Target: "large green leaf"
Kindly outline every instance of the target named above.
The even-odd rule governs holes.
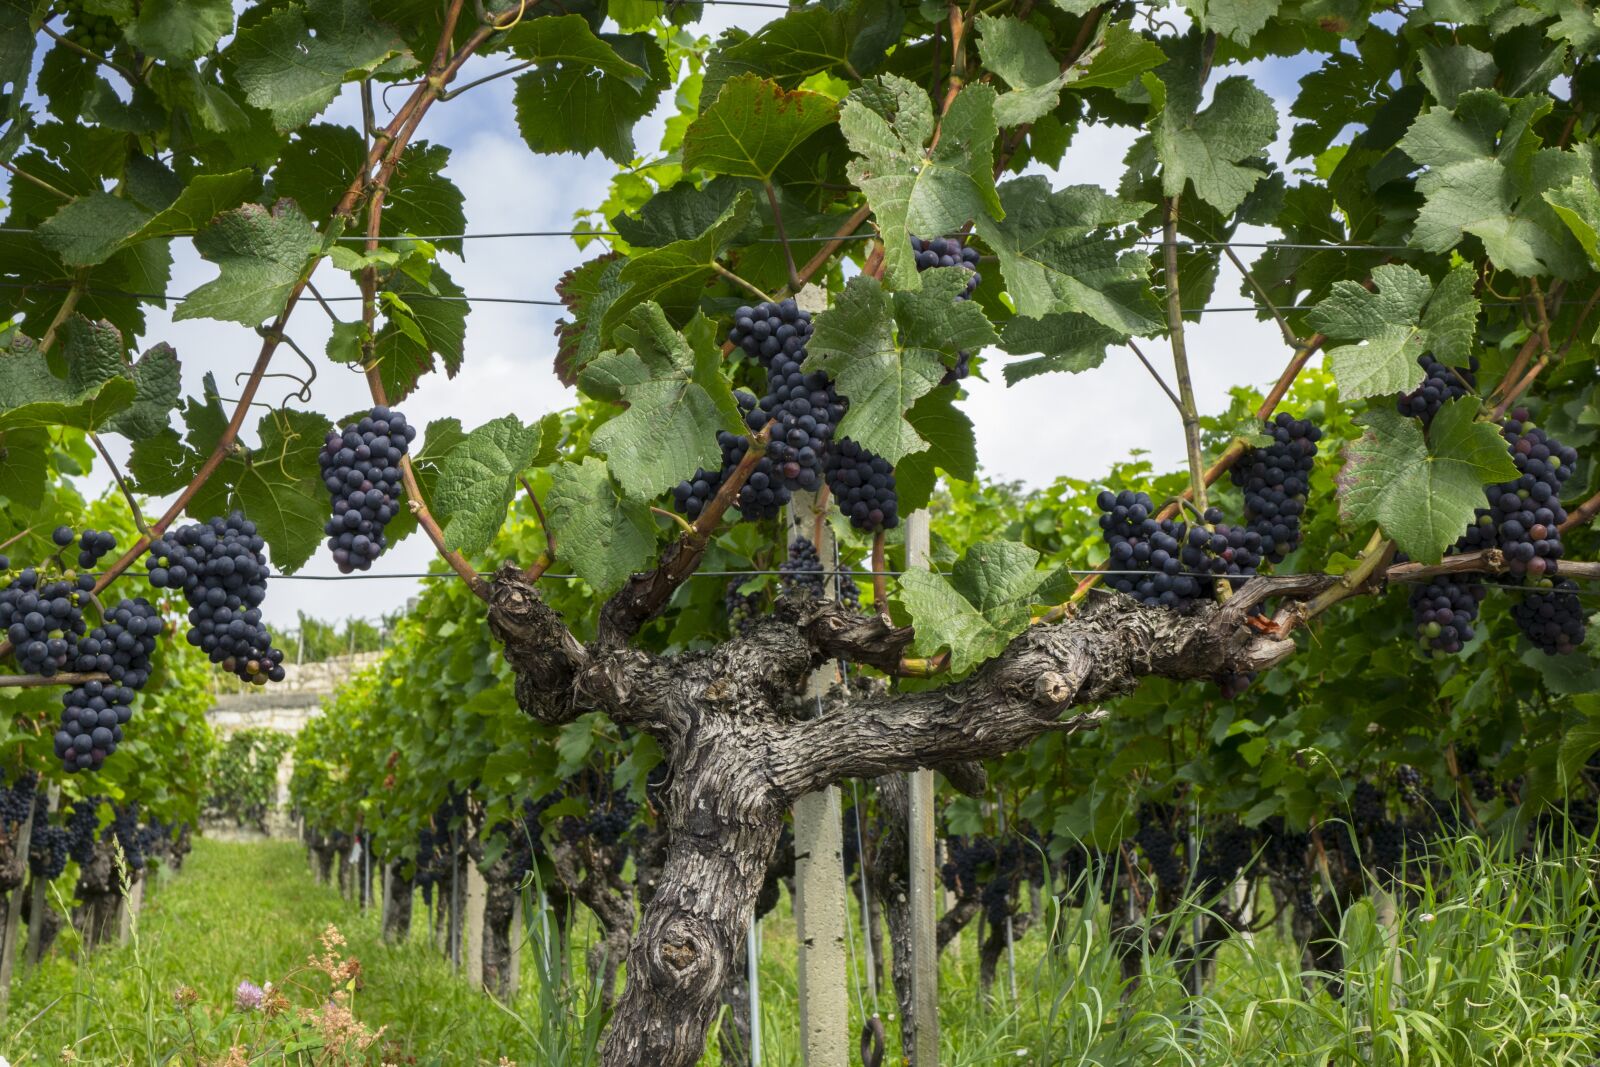
[[[281,201],[271,209],[252,203],[221,214],[193,240],[197,252],[220,268],[219,277],[196,288],[185,297],[173,315],[174,319],[211,318],[254,326],[279,314],[311,258],[321,250],[322,240],[305,215],[291,201]]]
[[[1012,385],[1037,375],[1052,372],[1076,373],[1098,367],[1104,362],[1107,348],[1125,339],[1120,333],[1083,314],[1065,312],[1050,314],[1038,319],[1014,316],[1002,328],[999,347],[1011,355],[1035,355],[1031,358],[1006,364],[1003,371],[1007,384]]]
[[[576,385],[578,372],[602,350],[599,324],[609,306],[626,288],[617,277],[627,260],[618,253],[609,253],[586,262],[566,272],[557,284],[556,291],[571,316],[557,321],[558,352],[553,364],[559,381],[568,386]]]
[[[505,521],[508,509],[518,489],[518,476],[533,463],[540,449],[541,425],[525,426],[509,415],[477,427],[454,445],[441,461],[432,508],[441,516],[446,545],[469,555],[485,551]]]
[[[258,446],[229,456],[189,504],[189,515],[201,520],[238,509],[257,524],[261,536],[267,541],[274,566],[290,574],[305,564],[323,541],[331,501],[324,485],[318,455],[332,425],[327,418],[314,412],[279,409],[264,414],[257,426]]]
[[[1035,569],[1040,557],[1034,550],[1013,541],[975,543],[955,565],[948,576],[920,570],[909,571],[900,578],[900,599],[910,613],[916,633],[914,648],[921,654],[931,656],[945,649],[950,653],[950,671],[958,676],[1001,653],[1030,623],[1030,609],[1036,595],[1049,578],[1049,573]]]
[[[616,327],[633,308],[648,301],[656,302],[676,321],[684,321],[693,313],[706,283],[715,272],[714,263],[724,248],[747,224],[753,203],[749,192],[741,192],[730,207],[700,236],[637,253],[628,260],[617,276],[617,282],[625,288],[606,308],[601,319],[601,339],[604,344]]]
[[[1006,214],[1002,220],[978,218],[978,233],[998,254],[1002,273],[1018,314],[1036,319],[1057,312],[1078,312],[1089,316],[1124,337],[1160,331],[1159,311],[1146,279],[1148,263],[1143,255],[1126,250],[1133,236],[1120,239],[1115,229],[1139,219],[1149,208],[1149,204],[1123,201],[1092,185],[1068,186],[1052,192],[1048,178],[1030,175],[1006,182],[999,190]]]
[[[959,395],[959,386],[952,384],[938,388],[924,396],[907,412],[906,418],[918,435],[930,445],[927,449],[904,457],[895,467],[896,492],[900,513],[907,514],[927,506],[937,482],[937,470],[941,469],[955,478],[970,481],[976,477],[977,467],[976,441],[972,421],[954,404]]]
[[[634,309],[615,332],[615,341],[627,349],[602,353],[584,367],[578,380],[586,395],[624,404],[628,409],[594,431],[592,449],[605,456],[610,470],[629,498],[651,500],[696,468],[721,469],[721,451],[716,435],[719,428],[739,433],[743,428],[738,408],[722,369],[721,349],[710,343],[696,347],[671,327],[658,304],[647,303]]]
[[[868,199],[883,237],[887,281],[897,288],[914,289],[921,285],[909,239],[911,235],[937,235],[955,231],[970,221],[1005,217],[994,183],[992,148],[998,132],[994,113],[995,93],[988,85],[968,85],[958,93],[945,114],[937,146],[927,149],[935,128],[933,107],[924,89],[896,75],[885,75],[862,84],[846,99],[839,125],[856,157],[847,167],[850,177]]]
[[[1180,197],[1191,183],[1195,194],[1225,216],[1234,213],[1265,172],[1247,163],[1260,157],[1277,133],[1277,113],[1270,97],[1245,76],[1232,76],[1217,83],[1207,106],[1201,107],[1206,67],[1196,48],[1184,46],[1178,55],[1156,71],[1142,75],[1142,82],[1151,97],[1151,140],[1161,167],[1162,192],[1167,198]]]
[[[1407,265],[1384,265],[1373,269],[1373,290],[1352,281],[1335,282],[1331,295],[1314,308],[1307,321],[1331,338],[1356,342],[1328,349],[1328,359],[1342,394],[1353,399],[1411,391],[1425,376],[1417,357],[1428,351],[1447,364],[1466,365],[1475,336],[1479,303],[1473,294],[1475,279],[1473,270],[1464,264],[1453,268],[1435,287],[1426,276]]]
[[[597,36],[580,15],[529,19],[515,29],[516,53],[537,62],[535,69],[518,77],[514,95],[517,124],[531,150],[542,153],[576,152],[586,155],[596,149],[616,163],[629,163],[634,153],[632,127],[652,110],[664,86],[665,55],[649,35]]]
[[[49,459],[53,448],[50,431],[42,427],[29,428],[16,428],[0,431],[0,449],[3,449],[4,461],[0,463],[0,496],[30,509],[39,507],[43,501],[51,470]],[[0,362],[7,358],[0,353]]]
[[[1347,520],[1357,523],[1373,521],[1413,559],[1433,564],[1460,538],[1485,502],[1484,486],[1517,478],[1518,474],[1505,441],[1494,424],[1474,421],[1479,404],[1475,397],[1462,397],[1444,404],[1432,421],[1425,437],[1421,423],[1388,407],[1374,407],[1359,418],[1367,433],[1347,446],[1346,462],[1340,477],[1341,511]]]
[[[884,60],[887,49],[898,44],[905,13],[897,0],[850,0],[846,3],[834,3],[794,8],[748,35],[736,30],[726,34],[707,60],[701,98],[702,109],[715,101],[724,82],[743,73],[773,79],[785,88],[797,88],[811,76],[828,72],[870,76]]]
[[[151,217],[151,212],[130,200],[103,192],[97,192],[68,204],[38,228],[40,242],[58,255],[63,262],[71,266],[91,266],[104,262],[129,238],[138,232]]]
[[[937,387],[960,350],[976,351],[998,338],[977,302],[956,299],[965,287],[967,274],[961,267],[928,270],[923,288],[913,291],[888,291],[872,278],[861,274],[851,279],[833,307],[817,315],[805,369],[825,371],[833,377],[838,392],[849,400],[849,410],[835,431],[836,438],[848,437],[893,464],[930,446],[905,415],[917,401]]]
[[[68,321],[63,328],[63,346],[68,375],[62,379],[51,371],[48,359],[31,340],[13,332],[8,345],[0,349],[0,432],[21,429],[66,426],[95,431],[134,402],[136,386],[125,374],[120,335],[114,328],[76,317]]]
[[[588,456],[580,463],[562,463],[551,470],[552,485],[545,502],[557,543],[558,557],[603,597],[619,589],[633,573],[644,568],[655,553],[656,529],[647,505],[625,499],[611,479],[604,461]]]
[[[181,371],[176,352],[169,344],[158,343],[145,352],[127,371],[136,385],[136,396],[132,405],[108,422],[106,428],[136,441],[159,434],[168,427],[170,414],[178,405],[181,383]]]
[[[1438,106],[1422,113],[1400,141],[1400,147],[1425,171],[1417,177],[1416,188],[1427,199],[1417,216],[1410,243],[1429,252],[1447,252],[1469,234],[1478,238],[1496,267],[1523,276],[1551,274],[1572,279],[1587,268],[1583,251],[1542,194],[1577,180],[1594,181],[1584,155],[1542,147],[1533,126],[1551,109],[1552,101],[1544,94],[1507,101],[1491,88],[1463,92],[1453,110]]]
[[[137,18],[125,31],[128,41],[141,51],[156,58],[181,63],[192,61],[206,54],[233,27],[233,6],[230,0],[141,0]]]
[[[225,173],[197,175],[170,204],[152,217],[126,240],[128,244],[151,239],[197,233],[224,211],[236,207],[251,196],[260,185],[260,178],[252,170],[239,170]]]
[[[814,133],[838,120],[838,105],[820,93],[786,90],[774,82],[746,74],[725,82],[718,97],[689,127],[683,136],[683,165],[712,173],[767,181],[790,153]]]
[[[374,354],[388,397],[396,403],[412,394],[420,377],[442,365],[447,377],[454,377],[463,363],[467,316],[471,310],[462,290],[441,266],[433,266],[426,283],[401,270],[383,280],[383,292],[392,299],[385,303],[386,316],[375,337]]]
[[[362,77],[405,52],[404,43],[395,32],[379,20],[367,0],[306,0],[305,4],[291,3],[278,7],[240,31],[227,51],[250,105],[270,112],[278,130],[292,130],[307,123],[333,102],[344,82]]]
[[[1184,5],[1203,29],[1245,45],[1277,15],[1284,0],[1185,0]]]
[[[1056,109],[1064,86],[1119,88],[1138,80],[1141,74],[1167,61],[1164,51],[1132,30],[1127,23],[1114,23],[1064,71],[1036,27],[1016,17],[980,15],[977,20],[979,54],[986,66],[1012,89],[999,97],[995,105],[996,120],[1002,128],[1033,122]]]

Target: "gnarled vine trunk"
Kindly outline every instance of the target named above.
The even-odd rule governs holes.
[[[396,861],[388,865],[388,877],[385,888],[387,898],[384,903],[383,916],[383,937],[386,943],[394,944],[404,942],[409,934],[413,911],[414,887],[412,880],[404,875],[404,863]]]
[[[630,648],[629,641],[692,569],[695,546],[690,538],[668,550],[658,570],[635,577],[602,609],[594,641],[580,643],[514,564],[500,569],[491,588],[489,622],[515,674],[517,703],[541,723],[563,724],[592,709],[656,739],[668,770],[665,811],[666,851],[628,956],[627,980],[602,1051],[605,1067],[694,1067],[733,970],[743,966],[743,943],[786,812],[798,797],[849,778],[869,778],[931,766],[953,777],[971,777],[970,762],[1016,749],[1044,734],[1092,728],[1105,716],[1096,703],[1131,691],[1145,675],[1194,680],[1266,669],[1293,653],[1294,642],[1250,629],[1245,620],[1267,597],[1321,588],[1322,579],[1256,579],[1237,591],[1227,604],[1182,616],[1126,603],[1086,602],[1060,624],[1033,626],[969,677],[944,688],[865,700],[831,697],[820,711],[798,708],[794,698],[814,668],[837,657],[895,672],[914,635],[881,616],[864,616],[838,603],[787,598],[751,631],[715,648],[665,658]]]
[[[482,956],[484,987],[500,1000],[508,1000],[512,985],[511,967],[513,962],[512,937],[521,937],[521,931],[512,929],[519,890],[508,857],[503,856],[485,872],[486,894],[484,911]]]

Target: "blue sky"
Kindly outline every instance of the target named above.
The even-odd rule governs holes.
[[[987,382],[970,379],[964,408],[976,423],[980,461],[987,476],[1043,486],[1062,473],[1092,479],[1139,448],[1160,468],[1182,464],[1181,426],[1173,409],[1129,351],[1115,350],[1101,368],[1075,376],[1049,375],[1009,390],[995,365]],[[524,146],[511,119],[512,79],[500,79],[432,109],[419,136],[451,147],[449,175],[465,193],[468,231],[566,230],[577,212],[601,202],[614,167],[602,157],[536,156]],[[454,415],[470,426],[510,413],[528,421],[575,400],[552,373],[554,308],[479,303],[470,314],[466,368],[456,380],[430,375],[405,407],[414,424]],[[1264,386],[1276,378],[1289,354],[1275,327],[1245,314],[1217,314],[1188,329],[1194,387],[1204,412],[1223,408],[1229,386],[1246,383]],[[599,249],[580,252],[569,239],[468,241],[464,261],[449,260],[448,269],[469,295],[549,299],[562,272]],[[176,322],[154,310],[143,346],[161,339],[175,345],[184,364],[186,389],[197,394],[203,373],[213,371],[228,396],[236,372],[250,366],[258,341],[238,325],[201,321]],[[269,624],[288,626],[299,609],[321,617],[374,616],[400,607],[418,589],[415,580],[351,583],[278,581],[265,607]],[[1133,131],[1091,127],[1079,133],[1056,182],[1116,185]],[[1280,131],[1273,155],[1281,166],[1292,123],[1286,112],[1299,78],[1314,65],[1316,56],[1229,68],[1246,74],[1279,103]],[[326,413],[356,410],[369,400],[359,374],[320,359],[313,405]],[[305,352],[321,354],[331,326],[308,302],[294,314],[289,333]],[[171,292],[184,293],[215,274],[184,242],[175,242]],[[415,535],[386,554],[374,571],[396,573],[426,570],[432,547]],[[764,21],[760,9],[714,8],[700,28],[712,34],[731,24],[754,28]],[[1242,304],[1237,273],[1224,263],[1214,305]],[[321,120],[360,125],[354,91],[339,99]],[[658,141],[665,110],[642,123],[635,140],[644,152]],[[354,294],[354,287],[325,267],[316,278],[325,295]],[[1170,356],[1163,342],[1140,346],[1170,380]],[[269,380],[261,399],[277,405],[290,388]],[[302,573],[334,574],[332,564],[320,553]],[[490,72],[503,60],[490,59],[463,74],[463,81]],[[357,314],[352,304],[334,304],[342,318]],[[1271,232],[1259,231],[1240,240],[1269,240]]]

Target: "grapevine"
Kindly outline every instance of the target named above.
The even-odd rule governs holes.
[[[332,499],[332,516],[326,523],[327,544],[341,573],[368,569],[388,545],[383,528],[398,514],[401,477],[399,466],[417,432],[400,412],[376,405],[356,423],[329,433],[318,455],[323,479]]]

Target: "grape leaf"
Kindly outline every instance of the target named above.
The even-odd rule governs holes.
[[[423,434],[421,446],[410,451],[413,474],[423,500],[434,500],[438,476],[444,459],[466,436],[459,419],[448,417],[429,422]],[[418,526],[415,515],[408,507],[401,507],[385,529],[390,545],[396,544],[416,530]]]
[[[980,15],[977,20],[979,54],[985,66],[1012,88],[1000,96],[995,103],[995,117],[1002,129],[1033,122],[1057,108],[1062,88],[1071,85],[1079,88],[1102,87],[1117,89],[1137,80],[1140,74],[1167,61],[1164,51],[1132,30],[1127,23],[1114,23],[1064,71],[1036,27],[1016,17]]]
[[[400,270],[383,281],[383,292],[396,295],[410,312],[391,305],[375,340],[374,354],[390,401],[399,402],[411,394],[421,376],[434,370],[441,362],[448,378],[453,378],[463,364],[467,315],[471,310],[462,290],[441,266],[434,265],[427,284]]]
[[[614,329],[634,307],[647,301],[659,303],[673,321],[686,320],[696,307],[706,282],[714,273],[714,262],[728,242],[746,227],[752,208],[752,198],[748,192],[741,192],[730,207],[700,236],[634,254],[620,270],[616,280],[626,288],[606,308],[601,318],[601,343],[608,341]]]
[[[188,515],[199,521],[239,509],[257,525],[260,535],[267,541],[273,566],[286,573],[294,573],[310,559],[324,539],[330,504],[317,456],[332,425],[326,417],[314,412],[279,409],[264,414],[255,428],[260,445],[228,456],[187,506]]]
[[[656,528],[647,505],[625,499],[612,481],[605,462],[589,456],[580,463],[563,462],[551,470],[552,485],[545,502],[561,558],[600,596],[605,597],[620,588],[633,573],[644,568],[655,552]]]
[[[1263,169],[1245,164],[1258,158],[1277,135],[1277,113],[1271,99],[1246,76],[1232,76],[1216,84],[1209,105],[1201,109],[1205,67],[1196,48],[1186,46],[1164,66],[1140,77],[1151,98],[1151,131],[1149,137],[1161,169],[1163,196],[1180,197],[1191,183],[1195,194],[1225,216],[1233,214],[1264,174]]]
[[[1367,432],[1347,446],[1345,466],[1338,477],[1342,517],[1355,524],[1373,521],[1413,559],[1435,564],[1475,518],[1475,509],[1485,506],[1484,486],[1517,478],[1518,474],[1504,439],[1494,424],[1475,421],[1480,401],[1470,395],[1447,402],[1434,417],[1425,437],[1420,421],[1400,414],[1391,407],[1375,407],[1357,418]]]
[[[372,72],[395,56],[406,55],[404,43],[389,27],[377,19],[367,0],[307,0],[305,4],[291,3],[280,6],[241,29],[227,51],[249,104],[269,112],[277,129],[292,130],[309,122],[333,101],[344,82]]]
[[[446,546],[470,555],[486,550],[505,521],[508,508],[518,488],[518,475],[532,464],[540,448],[541,426],[524,427],[515,417],[508,415],[475,428],[454,445],[441,461],[433,505],[442,522]]]
[[[629,244],[638,247],[656,247],[697,236],[710,226],[732,205],[741,191],[756,191],[749,180],[717,176],[700,188],[688,182],[681,182],[655,193],[633,214],[618,214],[609,221]]]
[[[1067,310],[1086,314],[1123,337],[1160,331],[1159,312],[1146,280],[1148,262],[1143,255],[1125,250],[1133,235],[1120,242],[1112,229],[1136,221],[1148,211],[1150,205],[1120,200],[1091,185],[1068,186],[1053,192],[1045,176],[1027,176],[1006,182],[999,190],[1005,213],[1003,220],[977,219],[977,232],[997,253],[1005,280],[1019,315],[1035,318]]]
[[[537,153],[577,152],[584,155],[597,150],[616,163],[629,163],[634,153],[632,126],[652,110],[665,84],[666,59],[659,45],[649,35],[597,36],[581,15],[528,19],[512,31],[515,52],[539,65],[517,78],[514,96],[517,124],[527,145]],[[631,53],[626,58],[619,47]]]
[[[752,74],[774,80],[786,88],[795,88],[814,75],[835,71],[870,76],[883,62],[887,47],[897,44],[905,16],[897,0],[852,0],[848,3],[796,7],[747,36],[738,30],[727,33],[707,60],[701,95],[702,109],[716,100],[724,83],[741,74]]]
[[[197,233],[222,212],[240,205],[257,190],[261,181],[252,170],[238,170],[226,173],[197,175],[170,204],[151,218],[123,243],[130,244],[150,239]]]
[[[959,394],[959,387],[952,384],[939,387],[919,400],[906,414],[907,420],[921,438],[929,443],[929,449],[904,457],[895,467],[896,493],[901,514],[908,514],[928,505],[937,481],[936,467],[958,479],[969,481],[976,477],[977,461],[975,434],[971,420],[953,404]]]
[[[912,234],[937,235],[957,230],[971,220],[1005,217],[993,176],[993,145],[998,133],[994,112],[995,92],[987,85],[973,84],[961,89],[945,114],[938,143],[930,152],[925,148],[935,129],[933,107],[924,89],[896,75],[885,75],[862,84],[846,98],[839,125],[856,157],[848,164],[849,179],[861,189],[873,211],[883,237],[887,281],[897,289],[916,289],[921,285],[909,239]]]
[[[170,413],[177,407],[181,384],[181,371],[176,352],[169,344],[158,343],[145,352],[128,370],[136,388],[135,400],[131,406],[107,422],[106,428],[136,441],[159,434],[168,427]]]
[[[61,347],[66,369],[66,378],[55,375],[46,356],[33,341],[15,330],[0,337],[0,433],[20,428],[48,428],[59,425],[95,431],[132,403],[137,389],[126,375],[120,332],[106,323],[93,323],[81,316],[74,316],[63,323]]]
[[[144,494],[163,495],[178,491],[188,483],[198,465],[199,457],[185,445],[177,432],[168,427],[154,435],[137,438],[133,442],[128,468],[138,490]]]
[[[583,368],[578,379],[585,395],[626,405],[626,410],[594,431],[591,448],[605,456],[609,469],[630,499],[649,501],[697,468],[721,469],[721,450],[716,438],[717,430],[744,431],[740,413],[722,369],[722,352],[713,342],[693,347],[684,335],[673,330],[659,306],[648,302],[634,309],[615,331],[615,341],[626,349],[602,353]]]
[[[1454,110],[1438,105],[1418,117],[1399,145],[1424,171],[1416,179],[1416,190],[1426,198],[1409,239],[1413,246],[1432,252],[1448,252],[1467,234],[1478,237],[1495,266],[1522,276],[1550,274],[1573,279],[1586,269],[1585,255],[1542,194],[1570,184],[1575,178],[1593,182],[1586,161],[1576,153],[1541,147],[1533,126],[1554,106],[1547,95],[1506,101],[1490,88],[1462,92]]]
[[[816,132],[838,120],[838,105],[820,93],[786,90],[774,82],[747,73],[725,81],[716,100],[686,129],[682,146],[683,166],[708,172],[767,181],[795,148]]]
[[[893,464],[930,446],[905,415],[915,402],[938,386],[959,350],[976,351],[998,338],[977,302],[955,299],[965,288],[967,273],[962,267],[927,270],[921,290],[886,291],[875,279],[861,274],[851,279],[835,306],[817,315],[804,369],[825,371],[833,377],[838,392],[849,400],[849,409],[835,431],[835,438],[848,437]]]
[[[1039,354],[1031,358],[1006,364],[1003,371],[1008,386],[1040,374],[1055,372],[1076,373],[1098,367],[1104,362],[1107,348],[1124,339],[1119,333],[1086,315],[1060,311],[1035,319],[1017,315],[1007,321],[1001,332],[999,348],[1012,355]]]
[[[1283,0],[1185,0],[1185,6],[1203,29],[1243,44],[1248,44],[1252,38],[1277,15]]]
[[[50,430],[39,428],[14,428],[0,432],[0,497],[30,509],[39,507],[44,498],[49,474],[49,454],[52,447]],[[7,357],[0,353],[0,362]]]
[[[973,544],[947,575],[911,569],[900,578],[900,599],[910,614],[916,633],[914,648],[919,654],[931,656],[948,649],[951,673],[958,676],[1001,653],[1012,640],[1030,625],[1030,608],[1036,595],[1049,579],[1049,572],[1035,570],[1040,554],[1020,543],[1001,541]]]
[[[188,62],[205,55],[233,26],[233,8],[230,0],[141,0],[137,19],[123,31],[131,45],[150,55],[167,61]]]
[[[558,379],[569,387],[576,384],[578,372],[601,350],[599,321],[611,304],[626,288],[617,278],[627,260],[619,253],[608,253],[568,270],[557,283],[556,292],[573,317],[559,320],[556,325],[558,349],[553,365]]]
[[[211,318],[254,326],[279,314],[310,259],[323,247],[315,228],[292,201],[283,200],[270,209],[251,203],[220,215],[194,238],[195,249],[206,259],[219,266],[219,277],[192,290],[175,311],[174,319]]]
[[[38,228],[39,241],[59,256],[69,266],[91,266],[104,262],[129,238],[139,231],[151,217],[151,212],[129,200],[101,191],[70,202]]]
[[[1592,266],[1600,270],[1600,191],[1592,180],[1578,176],[1565,186],[1547,191],[1542,195],[1558,217],[1567,227],[1582,248]]]
[[[1417,357],[1428,351],[1447,364],[1466,365],[1475,336],[1479,304],[1473,293],[1475,279],[1471,266],[1457,265],[1434,287],[1426,276],[1406,265],[1383,265],[1373,269],[1373,292],[1356,282],[1345,280],[1334,283],[1331,294],[1310,312],[1307,320],[1318,330],[1335,339],[1352,339],[1358,342],[1329,349],[1327,356],[1342,395],[1351,398],[1373,397],[1413,390],[1425,376]]]

